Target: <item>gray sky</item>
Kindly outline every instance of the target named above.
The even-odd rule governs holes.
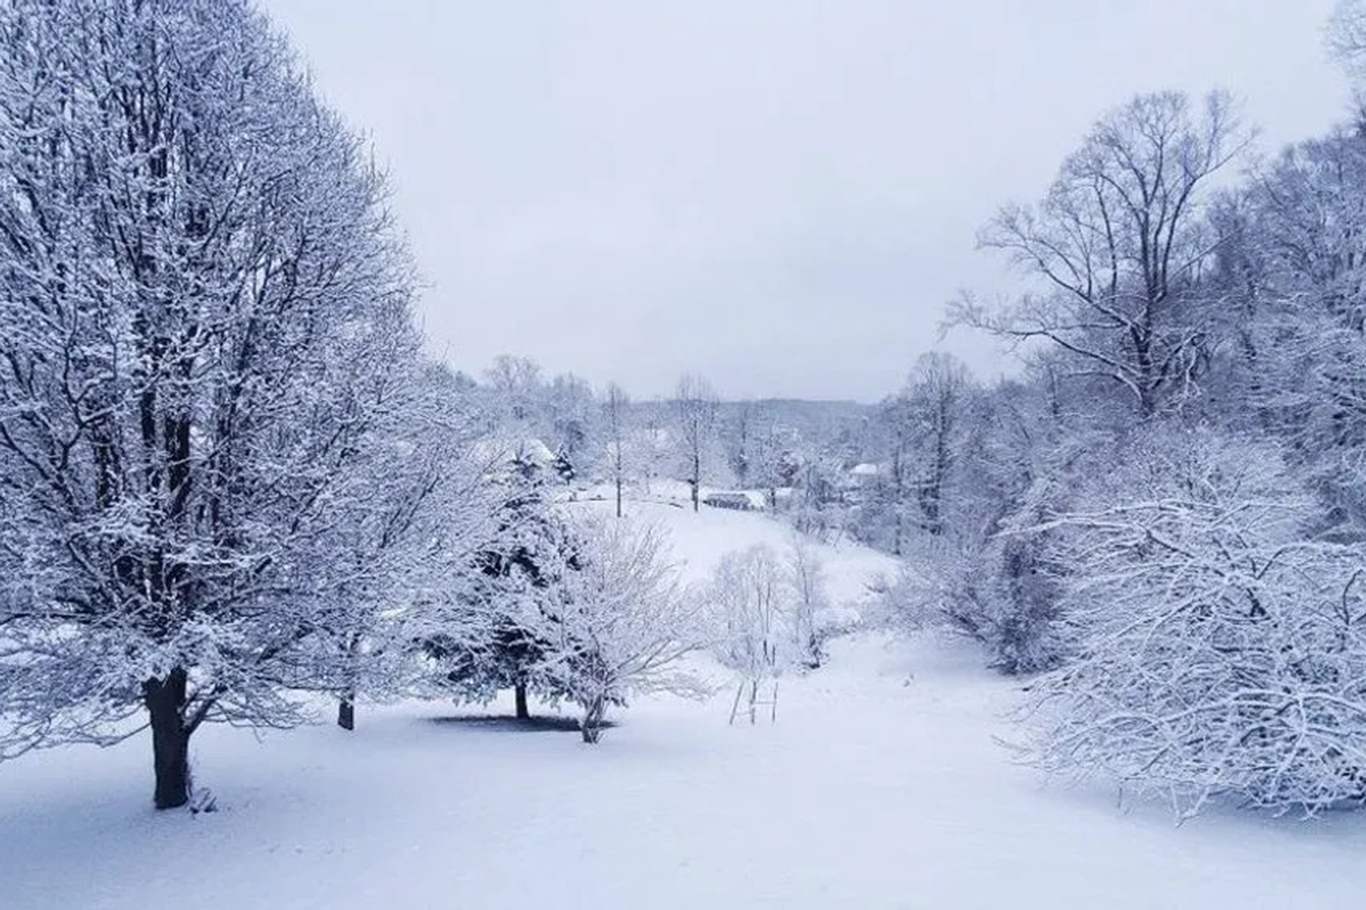
[[[1333,0],[825,0],[688,0],[684,2],[491,2],[487,0],[263,0],[309,62],[323,95],[371,138],[393,174],[397,208],[430,287],[420,309],[431,348],[454,365],[478,373],[498,352],[528,354],[551,372],[575,371],[596,384],[615,379],[639,397],[667,392],[686,369],[704,373],[724,395],[879,398],[899,384],[917,355],[937,345],[954,350],[983,375],[999,372],[999,355],[989,342],[959,332],[937,341],[943,305],[960,286],[1001,290],[1006,275],[990,254],[974,251],[975,230],[1002,202],[1039,197],[1064,156],[1104,110],[1143,90],[1229,88],[1262,129],[1265,150],[1322,131],[1347,112],[1347,83],[1323,52],[1322,31]]]

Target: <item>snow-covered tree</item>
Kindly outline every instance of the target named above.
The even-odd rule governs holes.
[[[493,411],[499,422],[509,422],[520,425],[520,432],[524,435],[528,430],[539,433],[544,409],[545,389],[539,364],[529,358],[503,354],[496,357],[485,374],[486,381],[493,394]]]
[[[716,393],[706,378],[689,373],[680,380],[671,406],[674,426],[694,511],[700,508],[700,487],[705,473],[716,469],[710,456],[714,449],[718,406]]]
[[[743,489],[749,485],[754,452],[754,435],[762,418],[762,406],[749,399],[733,402],[721,419],[718,433],[726,462],[738,485]]]
[[[1366,5],[1359,0],[1338,0],[1328,25],[1328,40],[1329,48],[1342,65],[1353,82],[1358,94],[1356,100],[1359,106],[1363,100],[1360,94],[1366,81]]]
[[[795,660],[799,651],[793,646],[790,595],[779,556],[767,545],[757,545],[742,551],[728,553],[719,564],[706,596],[712,606],[716,656],[723,665],[737,672],[741,678],[730,720],[740,712],[742,703],[752,722],[756,720],[761,693],[772,682],[775,715],[777,681],[783,670]]]
[[[602,420],[606,442],[605,458],[608,476],[614,487],[616,517],[621,518],[623,514],[623,487],[626,481],[628,460],[633,453],[628,453],[628,441],[631,431],[629,420],[630,400],[623,389],[615,383],[609,383],[604,396]]]
[[[789,623],[794,647],[799,660],[810,668],[819,668],[825,657],[818,615],[829,607],[824,569],[820,558],[811,542],[799,534],[794,533],[786,555],[785,581],[791,593],[791,619]]]
[[[960,476],[959,463],[963,460],[973,388],[972,378],[963,364],[950,356],[935,351],[920,357],[903,390],[883,403],[879,411],[886,456],[877,463],[882,469],[861,498],[858,519],[862,539],[885,547],[902,556],[916,534],[940,536],[952,527]]]
[[[1358,537],[1366,525],[1366,362],[1361,341],[1366,309],[1366,275],[1361,238],[1366,224],[1366,136],[1358,129],[1341,129],[1288,150],[1266,168],[1239,199],[1224,238],[1230,251],[1221,271],[1235,344],[1226,345],[1218,365],[1227,378],[1220,388],[1226,400],[1211,402],[1214,419],[1236,422],[1247,431],[1272,434],[1287,444],[1292,459],[1325,499],[1325,521],[1339,538]]]
[[[370,490],[361,509],[317,541],[317,559],[351,566],[345,582],[336,585],[318,620],[319,631],[302,654],[299,688],[323,688],[338,695],[338,725],[353,729],[357,696],[390,699],[410,692],[419,669],[411,658],[410,642],[440,614],[447,629],[464,610],[479,541],[488,540],[497,512],[497,490],[487,482],[487,466],[477,461],[476,429],[469,424],[469,408],[445,368],[414,363],[412,373],[401,373],[404,385],[387,391],[389,411],[357,465]]]
[[[794,485],[791,520],[799,532],[821,539],[837,536],[844,531],[847,519],[847,488],[846,459],[829,440],[806,440],[793,455],[789,470]]]
[[[585,380],[571,373],[554,376],[545,393],[545,403],[548,443],[557,456],[557,471],[566,482],[572,481],[588,468],[588,457],[598,436],[598,407],[591,388]]]
[[[1007,205],[981,234],[981,246],[1003,251],[1041,287],[1007,308],[992,309],[969,297],[958,302],[956,319],[1015,341],[1044,340],[1067,354],[1073,375],[1101,379],[1126,400],[1140,419],[1148,418],[1170,402],[1179,404],[1207,365],[1208,341],[1200,273],[1215,248],[1204,216],[1217,175],[1246,148],[1252,135],[1240,125],[1230,98],[1212,93],[1198,109],[1180,92],[1140,95],[1100,118],[1078,150],[1068,157],[1044,200],[1036,206]]]
[[[769,409],[757,408],[750,416],[746,462],[746,483],[765,491],[769,509],[776,513],[779,508],[779,489],[792,487],[797,466],[793,452],[796,446],[794,434],[781,428]]]
[[[559,635],[546,659],[549,673],[557,677],[566,696],[583,708],[581,727],[584,743],[598,742],[608,705],[625,705],[628,697],[660,692],[694,696],[707,693],[704,684],[680,665],[681,658],[702,645],[705,630],[700,620],[701,601],[684,588],[661,533],[652,526],[587,514],[575,522],[574,530],[580,569],[565,576],[565,593],[555,625]]]
[[[283,726],[302,718],[280,683],[298,679],[297,649],[318,633],[323,607],[352,581],[347,560],[319,560],[317,543],[365,509],[374,476],[363,470],[386,414],[390,372],[420,355],[408,313],[412,285],[405,255],[384,207],[385,187],[361,142],[318,104],[283,41],[244,0],[13,0],[0,5],[0,497],[0,713],[0,753],[72,741],[106,742],[129,729],[120,721],[144,711],[152,731],[157,807],[184,805],[190,794],[188,740],[205,720]]]
[[[1037,731],[1031,755],[1047,771],[1070,777],[1102,772],[1135,791],[1165,795],[1180,815],[1194,814],[1212,795],[1233,794],[1259,807],[1315,811],[1366,797],[1366,606],[1359,549],[1307,539],[1303,531],[1316,510],[1274,446],[1202,430],[1186,436],[1153,433],[1133,441],[1124,464],[1094,481],[1069,513],[1057,518],[1053,558],[1058,565],[1072,661],[1033,685]]]
[[[473,573],[466,579],[453,579],[459,586],[454,601],[439,606],[413,626],[425,628],[420,640],[448,688],[465,698],[487,701],[506,688],[513,690],[516,716],[521,720],[530,717],[529,696],[535,694],[552,700],[565,695],[559,676],[550,670],[552,650],[561,639],[560,620],[568,576],[580,568],[577,541],[548,494],[546,469],[522,452],[514,452],[510,461],[499,463],[497,483],[502,492],[487,538],[474,546]]]

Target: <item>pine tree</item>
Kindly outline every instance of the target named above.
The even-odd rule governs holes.
[[[557,630],[564,593],[564,575],[579,568],[573,537],[549,498],[545,470],[523,451],[516,452],[500,480],[506,495],[498,508],[493,535],[475,554],[473,578],[463,599],[472,619],[458,634],[436,634],[424,643],[428,654],[437,659],[446,680],[462,697],[488,701],[501,689],[514,691],[516,717],[526,720],[530,715],[529,698],[532,693],[551,700],[566,694],[547,667],[548,654],[560,638]]]

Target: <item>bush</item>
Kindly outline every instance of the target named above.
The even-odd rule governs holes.
[[[1359,555],[1354,548],[1306,539],[1304,529],[1317,512],[1313,499],[1299,490],[1275,448],[1201,431],[1186,440],[1138,440],[1125,464],[1083,491],[1075,510],[1051,523],[1050,557],[1060,569],[1060,606],[1075,658],[1034,685],[1032,760],[1050,773],[1076,778],[1099,772],[1139,792],[1166,796],[1180,817],[1192,815],[1212,796],[1231,793],[1256,806],[1282,811],[1294,808],[1312,812],[1366,796],[1366,607]]]

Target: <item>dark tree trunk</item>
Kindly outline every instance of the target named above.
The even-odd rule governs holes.
[[[337,722],[340,727],[349,731],[354,729],[355,721],[355,701],[357,693],[357,682],[359,675],[357,664],[361,638],[357,633],[348,636],[345,655],[347,662],[346,671],[343,681],[344,687],[338,696],[339,700]]]
[[[601,736],[602,722],[606,708],[605,698],[595,698],[587,706],[584,719],[581,723],[581,730],[583,742],[589,744],[594,744],[598,742]]]
[[[143,683],[144,703],[149,713],[153,739],[155,785],[154,802],[157,809],[175,808],[186,804],[190,799],[191,783],[188,755],[188,746],[192,729],[186,722],[184,714],[186,703],[187,673],[183,668],[175,668],[162,679],[150,678]]]
[[[622,481],[618,468],[618,473],[615,481],[616,503],[616,518],[622,518]]]
[[[342,728],[349,731],[354,730],[355,720],[354,692],[345,692],[339,698],[337,724]]]
[[[516,718],[524,720],[530,717],[527,698],[527,687],[525,682],[519,682],[515,687],[515,702]]]

